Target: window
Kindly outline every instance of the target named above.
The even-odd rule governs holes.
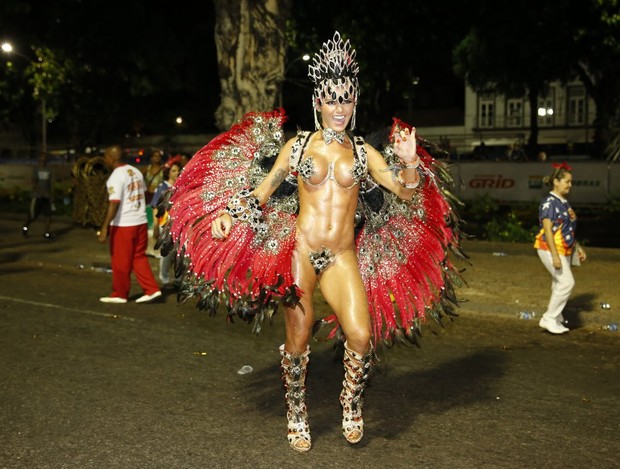
[[[538,123],[540,127],[548,126],[552,126],[554,123],[554,115],[555,111],[553,105],[553,101],[551,97],[546,97],[538,100],[538,108],[537,112],[538,116]]]
[[[506,123],[508,127],[522,127],[523,123],[523,103],[521,99],[508,99],[506,106]]]
[[[479,127],[484,128],[489,128],[493,127],[494,123],[494,113],[495,111],[494,100],[490,98],[481,98],[479,102],[479,107],[478,111],[479,119]]]
[[[574,86],[568,88],[568,125],[585,125],[585,88],[582,86]]]

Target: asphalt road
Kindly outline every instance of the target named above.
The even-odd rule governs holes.
[[[619,468],[618,437],[620,433],[618,336],[586,327],[555,337],[506,315],[477,314],[468,310],[442,328],[429,323],[419,348],[397,347],[380,353],[381,362],[366,394],[364,441],[350,447],[341,435],[338,396],[342,379],[342,364],[334,362],[331,343],[313,343],[308,383],[308,403],[314,448],[305,455],[291,451],[286,440],[286,422],[277,348],[284,339],[280,315],[256,337],[246,323],[227,324],[223,316],[209,317],[190,304],[178,305],[173,294],[154,304],[102,305],[97,298],[109,294],[111,274],[89,269],[108,260],[106,247],[95,242],[94,231],[65,224],[55,224],[59,235],[50,243],[35,235],[23,240],[16,220],[1,220],[0,229],[0,468],[273,468],[374,467],[395,468]],[[251,365],[253,372],[238,374],[243,365]],[[141,293],[136,286],[131,297],[136,299]]]

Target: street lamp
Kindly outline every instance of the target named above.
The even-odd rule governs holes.
[[[45,97],[41,97],[41,140],[42,138],[41,147],[41,153],[47,153],[47,130],[46,107],[46,101]],[[25,59],[30,62],[32,62],[31,58],[15,50],[10,42],[4,42],[0,47],[2,51],[6,54],[15,54]]]
[[[301,56],[299,56],[294,59],[289,63],[285,69],[284,75],[286,76],[287,71],[290,69],[293,64],[300,60],[306,61],[306,62],[310,60],[310,55],[306,53]]]
[[[282,82],[280,86],[279,95],[279,105],[278,107],[282,108],[283,98],[283,87],[284,83],[287,79],[287,72],[291,69],[292,65],[301,60],[305,62],[310,61],[311,56],[307,53],[297,57],[287,64],[284,70]]]

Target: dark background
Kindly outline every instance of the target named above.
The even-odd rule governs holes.
[[[212,2],[177,1],[159,6],[147,1],[60,0],[43,2],[5,0],[0,7],[0,40],[12,42],[16,51],[30,55],[32,46],[45,45],[75,58],[85,80],[81,87],[70,87],[57,107],[58,114],[48,128],[48,139],[53,140],[70,134],[72,124],[86,140],[99,141],[123,136],[186,133],[205,133],[215,131],[213,114],[221,101],[214,36],[215,11]],[[362,113],[358,118],[370,130],[379,123],[389,123],[391,116],[418,111],[418,125],[441,118],[447,125],[463,118],[463,81],[452,73],[452,49],[467,32],[474,14],[471,7],[441,0],[430,2],[400,0],[389,2],[316,0],[312,2],[294,1],[287,33],[289,40],[287,79],[283,88],[283,104],[290,117],[289,126],[311,126],[310,95],[306,63],[296,59],[306,52],[314,53],[337,30],[350,39],[357,50],[360,65]],[[63,106],[79,107],[82,117],[78,122],[68,123]],[[24,113],[37,130],[36,108]],[[176,115],[184,116],[183,127],[174,124]]]

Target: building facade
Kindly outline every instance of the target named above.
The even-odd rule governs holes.
[[[437,127],[418,127],[419,134],[432,141],[447,143],[454,157],[472,157],[481,144],[489,159],[501,159],[512,150],[518,149],[528,141],[530,130],[530,115],[536,113],[539,127],[538,142],[542,149],[547,149],[554,153],[576,155],[587,154],[588,145],[592,142],[596,112],[595,103],[579,80],[564,84],[557,82],[551,84],[546,95],[539,96],[537,109],[531,109],[527,96],[519,97],[509,97],[495,92],[477,93],[469,86],[465,86],[465,110],[463,118],[463,126]]]

